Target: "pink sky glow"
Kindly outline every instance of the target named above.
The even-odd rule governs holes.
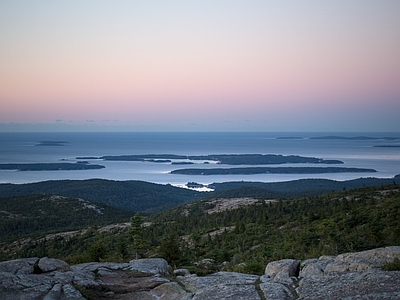
[[[203,1],[196,3],[189,1],[34,1],[0,1],[0,131],[12,130],[10,123],[22,123],[24,130],[32,129],[36,123],[63,125],[63,130],[76,130],[90,123],[90,130],[225,131],[399,131],[400,125],[400,0],[366,1]]]

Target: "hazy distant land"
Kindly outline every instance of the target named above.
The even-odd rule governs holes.
[[[376,145],[372,147],[383,148],[400,148],[400,145]]]
[[[320,137],[310,137],[310,139],[332,140],[397,140],[400,138],[396,137],[384,137],[376,138],[378,137],[360,136],[349,137],[341,136],[322,136]]]
[[[51,171],[72,170],[81,170],[96,169],[100,169],[105,168],[105,166],[99,165],[93,165],[86,162],[78,162],[76,163],[38,163],[16,164],[0,164],[0,170],[6,170],[29,171]]]
[[[284,136],[282,137],[278,137],[275,139],[279,139],[286,140],[284,139],[291,140],[304,139],[303,137],[287,136],[288,137]]]
[[[35,146],[64,146],[69,143],[65,141],[42,141],[38,142]]]

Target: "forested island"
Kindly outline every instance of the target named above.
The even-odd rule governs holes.
[[[97,159],[111,161],[138,161],[153,162],[157,160],[168,162],[168,160],[179,160],[202,161],[212,161],[218,164],[237,165],[255,165],[276,164],[299,163],[326,164],[343,164],[343,162],[339,160],[327,160],[319,158],[294,155],[257,154],[227,154],[205,155],[197,155],[193,156],[169,154],[148,154],[144,155],[126,155],[112,156],[90,157],[77,157],[77,159]]]
[[[8,164],[0,164],[0,170],[7,170],[28,171],[49,171],[72,170],[79,170],[100,169],[105,168],[105,166],[99,165],[92,165],[85,161],[84,162],[68,163],[37,163],[15,164],[12,163]]]
[[[310,174],[333,173],[354,173],[365,172],[372,173],[377,171],[373,169],[356,168],[334,167],[276,167],[278,168],[270,167],[248,167],[246,168],[222,168],[204,169],[196,168],[180,169],[174,170],[170,172],[171,174],[194,175],[241,175],[264,174]]]

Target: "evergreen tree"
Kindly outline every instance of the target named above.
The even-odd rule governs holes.
[[[180,238],[177,235],[173,234],[169,234],[165,236],[164,237],[160,246],[160,251],[163,257],[170,263],[175,264],[179,262],[182,259],[181,242]]]
[[[141,216],[137,213],[131,218],[131,224],[130,233],[133,239],[133,249],[135,253],[135,259],[137,259],[145,254],[146,251],[148,246],[148,242],[145,236],[143,228],[143,221]]]

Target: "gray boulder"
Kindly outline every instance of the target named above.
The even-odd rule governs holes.
[[[191,274],[189,270],[187,269],[177,269],[173,271],[173,274],[176,276],[187,276]]]
[[[37,263],[37,267],[36,272],[40,272],[45,273],[55,271],[57,270],[63,272],[72,270],[71,269],[71,267],[65,262],[61,260],[57,259],[44,257],[44,258],[39,259]]]
[[[335,257],[321,257],[318,259],[307,260],[302,263],[301,268],[299,286],[296,291],[300,299],[389,299],[400,299],[400,271],[390,272],[386,272],[381,269],[384,263],[392,262],[396,257],[400,258],[400,246],[373,249],[360,252],[342,254]]]
[[[270,263],[266,266],[265,273],[266,276],[271,278],[280,277],[284,278],[287,277],[298,277],[299,275],[300,260],[288,259],[282,259],[284,260],[275,261]]]
[[[128,270],[137,271],[144,273],[157,274],[167,276],[169,275],[169,270],[170,268],[166,260],[161,258],[151,258],[147,259],[136,259],[129,262]]]

